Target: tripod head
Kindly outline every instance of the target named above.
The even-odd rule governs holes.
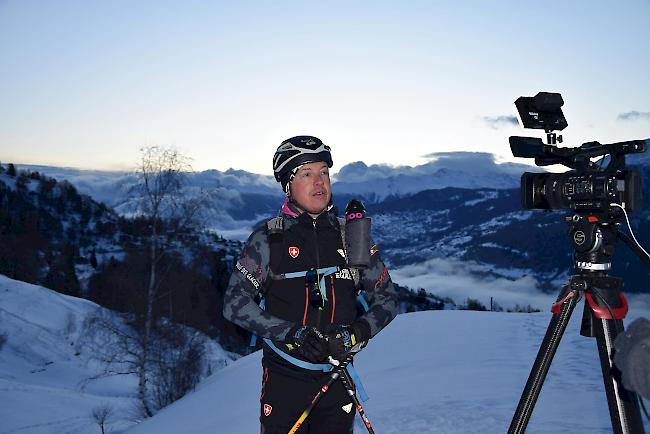
[[[617,235],[619,222],[613,218],[606,220],[601,220],[597,215],[587,215],[575,214],[571,217],[566,217],[566,220],[570,227],[568,235],[572,245],[574,264],[579,271],[600,271],[605,272],[611,269],[611,259],[617,239]]]

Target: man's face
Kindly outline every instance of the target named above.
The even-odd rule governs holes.
[[[316,216],[325,210],[329,203],[331,198],[331,187],[329,175],[329,168],[325,162],[305,163],[297,172],[290,186],[292,198],[301,208],[313,216]]]

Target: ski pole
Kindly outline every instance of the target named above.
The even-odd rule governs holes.
[[[352,356],[349,356],[341,362],[337,362],[333,365],[338,367],[338,369],[333,370],[326,384],[321,387],[308,406],[303,412],[290,430],[288,434],[295,434],[305,420],[321,398],[324,393],[325,395],[331,385],[341,376],[340,369],[344,369],[352,360]],[[330,362],[335,360],[330,357]]]
[[[371,425],[370,421],[366,415],[360,401],[356,395],[354,391],[354,383],[348,372],[346,367],[341,368],[341,380],[345,388],[349,395],[353,400],[360,416],[369,433],[370,434],[375,434],[375,433]]]

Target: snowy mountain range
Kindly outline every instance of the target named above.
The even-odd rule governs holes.
[[[534,166],[511,163],[497,163],[492,154],[476,152],[431,153],[426,158],[430,161],[418,166],[392,166],[385,164],[367,165],[360,161],[345,165],[333,174],[333,190],[336,195],[358,195],[370,202],[378,202],[390,197],[399,197],[425,190],[449,187],[466,188],[514,188],[518,186],[521,173],[525,171],[542,171]],[[37,171],[60,180],[67,180],[77,187],[79,191],[120,211],[135,180],[133,173],[113,171],[98,171],[30,165],[17,165],[17,167]],[[219,208],[232,209],[243,205],[241,197],[248,194],[266,196],[283,197],[279,186],[272,176],[255,174],[241,170],[229,169],[224,172],[213,170],[193,173],[188,182],[191,188],[217,191],[228,190],[230,194],[215,197],[219,202]]]
[[[416,267],[421,273],[418,278],[400,283],[422,287],[438,295],[461,299],[472,294],[487,305],[499,292],[499,303],[509,306],[523,293],[556,292],[573,270],[569,241],[566,237],[565,212],[522,211],[519,202],[519,178],[524,171],[541,171],[540,167],[509,163],[497,163],[492,154],[460,152],[430,154],[428,163],[416,166],[367,165],[360,161],[343,166],[333,177],[334,204],[341,210],[352,197],[364,199],[373,222],[373,235],[382,250],[382,255],[395,275],[404,275],[403,267]],[[225,237],[244,240],[256,224],[276,215],[283,196],[274,178],[230,169],[224,172],[214,170],[193,174],[189,180],[188,194],[204,194],[209,200],[206,216],[207,225]],[[38,170],[56,178],[69,180],[82,192],[104,201],[119,213],[128,215],[134,209],[128,193],[135,180],[132,174],[29,166],[30,170]],[[627,292],[648,291],[647,281],[648,273],[640,261],[624,248],[617,248],[613,273],[625,276]],[[459,278],[486,279],[501,283],[511,297],[504,297],[504,290],[478,294],[469,287],[453,289],[435,284],[438,267],[455,272]],[[637,237],[642,242],[650,239],[650,226],[641,224],[650,216],[647,200],[644,210],[631,216]],[[640,167],[645,185],[650,185],[650,155],[639,154],[628,157],[629,164]]]
[[[497,163],[493,155],[485,153],[458,152],[429,154],[429,162],[414,167],[406,166],[373,165],[369,166],[362,162],[356,162],[343,166],[333,177],[334,202],[342,210],[351,197],[361,198],[369,204],[412,195],[425,190],[453,187],[466,189],[485,188],[499,189],[517,188],[521,173],[527,170],[538,171],[537,167],[520,164]],[[203,194],[209,202],[204,216],[207,226],[217,231],[226,238],[245,240],[252,228],[259,222],[276,215],[282,202],[283,195],[277,183],[272,176],[260,175],[238,170],[230,169],[224,172],[213,170],[189,174],[186,190],[189,195]],[[80,192],[106,204],[120,214],[129,215],[135,211],[135,203],[131,190],[137,179],[133,173],[85,170],[45,166],[17,165],[19,169],[37,171],[58,180],[66,180],[75,186]]]
[[[6,339],[0,349],[0,434],[87,434],[101,431],[91,415],[93,409],[107,405],[113,410],[105,425],[107,434],[204,434],[211,433],[248,434],[259,430],[260,351],[237,360],[212,342],[209,354],[214,373],[203,380],[195,390],[137,426],[132,411],[137,380],[134,376],[110,377],[89,381],[102,368],[92,357],[92,344],[84,339],[84,320],[99,309],[118,317],[86,300],[63,295],[44,288],[9,279],[0,275],[0,334]],[[420,433],[502,433],[506,431],[550,317],[550,313],[524,314],[460,311],[427,311],[400,315],[357,356],[355,366],[370,396],[364,407],[377,433],[385,434]],[[594,339],[579,336],[580,314],[574,314],[558,351],[528,427],[528,433],[608,433],[611,427]],[[632,310],[625,322],[650,314],[650,298],[646,296],[632,297]],[[362,433],[366,430],[357,419],[355,432]],[[111,341],[100,341],[94,345],[111,345]]]
[[[517,188],[521,174],[525,171],[542,171],[538,168],[523,164],[507,163],[497,163],[492,154],[477,152],[439,152],[425,156],[431,160],[426,163],[415,167],[405,166],[374,165],[368,166],[362,162],[357,162],[346,165],[337,173],[333,190],[336,194],[359,195],[372,203],[380,202],[392,197],[402,197],[426,190],[439,189],[450,187],[469,189],[481,188],[502,189]]]

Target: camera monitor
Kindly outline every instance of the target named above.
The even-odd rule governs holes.
[[[537,129],[543,129],[548,132],[551,131],[560,131],[567,127],[568,124],[561,109],[564,103],[560,93],[539,92],[535,97],[519,97],[515,102],[520,118],[524,128]]]

